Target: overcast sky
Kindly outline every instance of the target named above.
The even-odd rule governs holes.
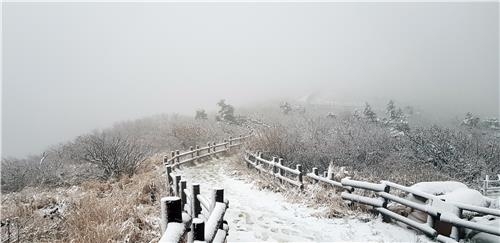
[[[498,3],[309,3],[188,3],[5,3],[2,14],[3,41],[2,108],[2,156],[23,156],[29,153],[39,153],[49,145],[65,141],[90,130],[110,126],[115,122],[166,112],[193,114],[196,108],[215,109],[216,100],[223,98],[237,106],[275,97],[299,97],[311,92],[320,91],[339,97],[366,100],[373,98],[390,98],[422,106],[433,106],[436,112],[455,112],[459,114],[471,111],[484,116],[498,116],[499,108],[498,60],[499,25]]]

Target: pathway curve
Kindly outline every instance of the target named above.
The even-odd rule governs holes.
[[[201,194],[210,195],[209,189],[216,187],[222,187],[225,191],[225,198],[229,200],[229,208],[225,216],[229,224],[228,242],[243,241],[249,242],[262,241],[286,242],[293,241],[328,241],[397,242],[430,242],[429,238],[412,230],[406,229],[394,224],[382,223],[378,217],[366,222],[353,218],[326,219],[314,217],[321,209],[313,209],[301,204],[287,202],[281,194],[260,190],[250,181],[232,176],[236,173],[228,163],[235,163],[236,157],[217,159],[190,166],[186,166],[177,172],[190,183],[201,183]]]

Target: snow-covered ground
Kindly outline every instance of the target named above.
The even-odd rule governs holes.
[[[229,200],[229,208],[225,216],[230,228],[228,237],[228,241],[244,241],[248,242],[263,241],[273,241],[277,242],[292,241],[324,241],[393,242],[431,242],[429,238],[412,230],[393,224],[382,223],[380,218],[371,218],[367,215],[368,220],[362,220],[355,218],[327,219],[314,217],[322,209],[313,209],[301,204],[287,202],[282,194],[259,190],[249,181],[231,176],[235,172],[228,169],[227,163],[235,163],[225,158],[204,162],[198,165],[186,167],[177,172],[191,183],[201,183],[201,193],[206,196],[210,196],[210,189],[216,187],[223,187],[225,191],[225,198]]]

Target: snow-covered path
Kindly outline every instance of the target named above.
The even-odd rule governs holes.
[[[251,182],[231,176],[235,172],[228,169],[227,163],[237,163],[227,158],[222,159],[216,159],[192,166],[187,166],[177,172],[191,183],[201,183],[201,194],[208,196],[211,195],[209,189],[222,186],[225,190],[225,198],[229,200],[229,208],[225,216],[230,228],[228,238],[228,242],[243,241],[249,242],[262,241],[288,242],[293,241],[326,241],[399,242],[429,242],[429,238],[415,232],[393,224],[382,223],[380,219],[373,219],[366,222],[354,218],[332,219],[319,218],[312,216],[320,210],[313,209],[300,204],[287,202],[281,194],[257,189]]]

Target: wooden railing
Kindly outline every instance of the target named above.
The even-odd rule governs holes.
[[[207,242],[225,242],[228,230],[228,225],[224,220],[224,216],[228,206],[228,200],[224,200],[224,190],[220,188],[213,189],[211,197],[206,197],[200,193],[200,185],[195,183],[191,184],[189,190],[187,181],[182,179],[181,175],[173,172],[183,165],[194,161],[223,153],[229,153],[234,147],[241,147],[244,140],[252,135],[242,136],[234,138],[230,138],[220,143],[208,143],[206,147],[191,147],[187,152],[172,151],[171,157],[165,156],[163,161],[166,168],[167,190],[171,196],[161,198],[161,228],[162,236],[159,242],[192,242],[196,241]]]
[[[500,191],[500,175],[497,175],[497,179],[495,180],[491,180],[489,177],[489,175],[486,175],[484,180],[481,180],[481,192],[485,195],[487,196],[493,193],[499,193]]]
[[[350,178],[345,178],[340,181],[336,181],[331,178],[327,178],[326,171],[323,176],[318,174],[318,169],[314,168],[308,173],[302,170],[302,165],[296,165],[295,169],[283,165],[283,159],[274,157],[270,160],[264,159],[261,152],[255,152],[245,151],[243,156],[248,167],[257,169],[261,173],[271,174],[281,182],[285,182],[303,190],[306,181],[311,184],[322,183],[332,186],[343,192],[340,195],[342,199],[349,201],[372,206],[374,211],[380,213],[384,222],[389,222],[393,219],[404,223],[413,228],[421,231],[430,237],[442,242],[456,242],[463,237],[463,229],[466,228],[495,235],[500,236],[500,229],[494,227],[473,222],[463,219],[463,211],[467,211],[487,215],[500,216],[500,210],[466,204],[450,201],[446,201],[434,195],[429,194],[401,185],[388,181],[382,181],[379,183],[351,180]],[[426,223],[420,223],[399,214],[388,209],[389,202],[400,204],[412,209],[426,213],[428,215]],[[401,192],[410,193],[426,200],[426,203],[418,203],[399,196],[396,192]],[[447,223],[451,228],[451,232],[446,235],[441,234],[436,230],[437,224]],[[362,194],[357,194],[354,192],[361,192]],[[304,176],[308,180],[303,180]]]
[[[277,157],[273,157],[272,160],[267,160],[263,158],[261,152],[254,154],[250,152],[245,151],[246,156],[244,156],[248,167],[252,166],[260,172],[267,173],[277,178],[282,182],[286,182],[290,184],[298,187],[303,189],[302,166],[297,164],[295,169],[289,168],[283,165],[283,159],[278,159]],[[289,178],[291,176],[294,178]]]

